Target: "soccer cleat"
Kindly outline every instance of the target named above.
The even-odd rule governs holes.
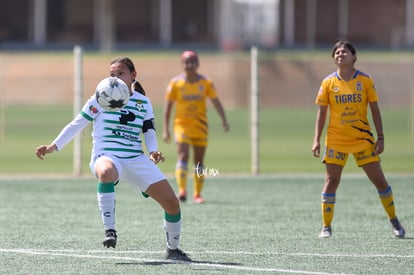
[[[405,230],[403,226],[401,224],[397,217],[394,218],[390,220],[390,221],[392,225],[392,230],[395,237],[400,238],[404,238],[405,234]]]
[[[195,203],[201,204],[204,203],[204,199],[200,196],[194,196],[194,198],[193,198]]]
[[[185,253],[182,251],[178,249],[171,249],[167,248],[166,257],[166,259],[179,261],[192,262],[191,258]]]
[[[105,235],[103,241],[103,245],[108,248],[111,247],[115,248],[117,240],[117,235],[115,230],[113,229],[109,229],[105,231]]]
[[[181,191],[183,192],[179,192],[178,197],[179,200],[183,202],[185,202],[187,198],[187,192],[185,191]]]
[[[326,227],[323,227],[319,235],[319,238],[330,238],[332,235],[332,230],[330,226]]]

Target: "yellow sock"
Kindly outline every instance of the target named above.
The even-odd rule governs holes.
[[[187,174],[188,173],[187,168],[187,164],[183,162],[178,162],[176,166],[175,174],[176,180],[178,187],[178,191],[179,193],[186,192]]]
[[[383,206],[390,220],[396,217],[394,202],[392,190],[390,185],[384,192],[379,192],[380,199]]]
[[[201,192],[203,188],[204,182],[204,175],[199,175],[201,174],[194,173],[193,177],[194,181],[194,190],[193,195],[196,196],[201,196]]]
[[[321,198],[321,203],[322,217],[323,227],[326,227],[331,226],[334,214],[335,198],[335,194],[332,194],[322,193]]]

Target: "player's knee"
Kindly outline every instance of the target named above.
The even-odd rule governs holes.
[[[180,213],[180,206],[178,198],[174,195],[175,196],[171,196],[165,199],[164,200],[164,201],[160,203],[164,209],[164,211],[170,215],[175,215],[179,213]]]
[[[118,177],[116,169],[113,166],[109,165],[101,164],[103,165],[96,165],[96,167],[95,168],[97,177],[100,182],[112,182],[116,181]]]
[[[164,197],[164,201],[161,204],[163,207],[166,213],[170,214],[171,215],[175,215],[179,213],[180,211],[180,204],[178,199],[174,192],[170,192],[167,196]]]

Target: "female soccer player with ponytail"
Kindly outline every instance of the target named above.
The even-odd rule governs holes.
[[[394,235],[401,238],[405,236],[405,231],[396,215],[392,190],[385,177],[381,167],[379,155],[384,151],[384,136],[380,111],[378,104],[378,98],[373,81],[370,76],[361,71],[353,68],[357,58],[354,46],[347,41],[339,41],[333,46],[332,55],[337,71],[329,75],[323,80],[315,101],[319,106],[316,118],[314,139],[312,150],[314,156],[319,157],[321,148],[320,141],[329,107],[329,122],[326,137],[323,159],[326,168],[325,181],[321,196],[321,201],[323,228],[318,237],[322,238],[331,237],[332,233],[331,223],[333,219],[336,199],[336,191],[340,183],[341,175],[349,154],[353,154],[358,166],[362,167],[369,179],[376,187],[380,200],[391,223]],[[377,136],[375,137],[368,122],[367,113],[369,105]]]
[[[79,132],[87,126],[89,122],[93,122],[93,146],[90,167],[92,172],[98,180],[97,197],[105,232],[103,246],[116,248],[117,236],[115,228],[115,186],[119,180],[128,182],[139,191],[157,201],[164,210],[164,227],[167,239],[167,259],[186,261],[192,260],[178,248],[181,231],[181,213],[179,200],[177,199],[171,186],[156,164],[164,159],[158,148],[155,130],[153,109],[150,101],[145,95],[144,89],[136,79],[137,72],[133,63],[129,58],[123,57],[112,61],[109,68],[110,76],[117,77],[122,80],[130,87],[135,87],[130,93],[130,99],[126,106],[117,112],[108,112],[102,109],[97,102],[95,96],[91,97],[83,107],[80,113],[60,133],[50,145],[42,145],[36,148],[36,156],[42,160],[46,154],[61,150]],[[143,135],[149,156],[145,155],[142,147],[141,134]]]

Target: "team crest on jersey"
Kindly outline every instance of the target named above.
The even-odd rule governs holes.
[[[204,91],[204,86],[200,84],[199,87],[199,91],[200,93]]]
[[[358,81],[356,84],[356,91],[357,91],[361,92],[362,90],[362,86],[361,82]]]
[[[336,93],[340,91],[339,87],[336,86],[333,88],[333,92]]]
[[[140,100],[138,100],[135,107],[139,110],[137,111],[141,111],[144,110],[144,105],[142,101]]]
[[[95,114],[99,111],[98,110],[95,106],[91,105],[89,107],[89,112],[93,114]]]

